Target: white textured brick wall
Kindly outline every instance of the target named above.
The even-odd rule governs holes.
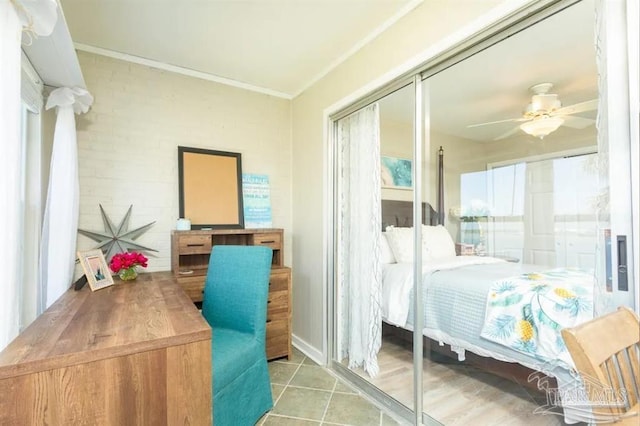
[[[77,117],[80,188],[79,228],[99,231],[104,229],[98,205],[102,204],[107,213],[116,224],[122,219],[129,206],[133,203],[130,230],[156,220],[155,225],[135,241],[160,251],[149,261],[149,271],[170,270],[170,233],[175,226],[179,211],[178,192],[178,145],[242,153],[243,172],[265,174],[270,177],[273,220],[273,226],[285,229],[285,264],[291,263],[291,101],[88,53],[77,52],[87,87],[96,100],[88,114]],[[84,236],[78,235],[78,251],[92,248],[97,243]]]

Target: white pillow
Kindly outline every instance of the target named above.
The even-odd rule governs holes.
[[[452,257],[456,257],[455,244],[450,235],[444,226],[440,225],[434,226],[422,225],[422,233],[423,251],[426,248],[429,254],[432,259],[439,259]]]
[[[397,262],[402,263],[406,263],[413,262],[413,228],[411,228],[388,226],[386,229],[386,233],[390,247]]]
[[[380,241],[381,251],[381,263],[386,264],[391,264],[396,263],[395,257],[389,243],[386,232],[382,232]]]
[[[388,226],[386,229],[386,235],[391,249],[395,258],[398,263],[411,263],[414,261],[413,250],[413,227],[400,227]],[[423,240],[422,249],[422,262],[432,259],[428,249],[425,245]]]

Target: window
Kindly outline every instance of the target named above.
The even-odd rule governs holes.
[[[20,199],[19,250],[20,265],[17,280],[20,285],[18,290],[20,309],[20,331],[30,324],[44,309],[38,302],[39,292],[39,284],[38,274],[43,192],[42,173],[42,158],[41,113],[43,104],[42,91],[43,85],[38,75],[33,69],[27,59],[23,55],[21,79],[21,96],[22,100],[21,129]]]
[[[462,203],[472,205],[475,197],[488,200],[489,217],[486,242],[490,254],[507,255],[522,259],[528,263],[575,267],[593,268],[597,234],[597,213],[599,184],[597,166],[598,154],[594,153],[581,154],[542,159],[537,158],[518,160],[512,164],[489,167],[489,171],[471,173],[461,179]],[[485,181],[488,195],[484,199],[478,185]]]

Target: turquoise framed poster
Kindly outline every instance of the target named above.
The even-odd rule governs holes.
[[[251,174],[242,173],[242,180],[243,199],[244,217],[244,224],[245,228],[272,228],[272,213],[271,208],[269,179],[267,175]]]

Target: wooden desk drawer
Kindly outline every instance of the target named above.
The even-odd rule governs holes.
[[[269,293],[267,305],[268,309],[267,315],[268,317],[272,314],[279,312],[283,312],[288,313],[289,309],[289,295],[287,291],[281,291],[277,292]]]
[[[289,312],[288,310],[280,309],[276,309],[267,312],[267,325],[269,325],[269,323],[280,321],[287,321],[287,325],[288,324]]]
[[[271,359],[286,356],[290,356],[290,339],[289,320],[287,319],[272,320],[267,322],[266,327],[266,349],[267,359]]]
[[[181,255],[190,254],[205,254],[211,252],[211,236],[207,235],[184,235],[179,237],[178,243],[179,247],[179,251]]]
[[[274,312],[277,310],[284,310],[288,311],[289,305],[289,277],[288,270],[278,271],[272,270],[269,283],[268,306],[268,311]]]
[[[206,276],[200,275],[194,276],[181,276],[177,278],[177,281],[180,286],[193,302],[201,302],[203,299],[203,293]]]
[[[269,292],[289,291],[289,270],[284,268],[273,268],[271,272],[269,283]]]
[[[273,249],[281,249],[282,245],[282,237],[280,233],[266,233],[262,234],[253,234],[253,245],[259,245],[271,247]]]

